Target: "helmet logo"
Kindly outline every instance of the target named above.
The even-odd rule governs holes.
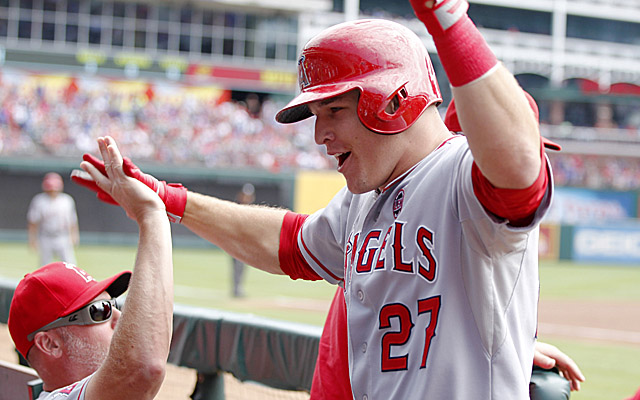
[[[310,80],[307,73],[306,69],[305,60],[305,55],[303,55],[299,58],[298,63],[298,76],[300,88],[303,89],[309,86],[310,84]]]

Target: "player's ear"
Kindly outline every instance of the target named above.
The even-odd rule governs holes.
[[[63,340],[61,336],[52,330],[52,331],[39,332],[35,335],[34,340],[34,348],[36,348],[31,350],[35,350],[47,357],[52,357],[57,358],[61,357],[63,353],[62,349],[63,345]]]

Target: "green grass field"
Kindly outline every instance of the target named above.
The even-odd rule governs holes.
[[[271,275],[251,268],[247,269],[245,286],[247,297],[240,299],[231,298],[231,259],[221,251],[210,249],[192,249],[176,248],[174,252],[175,292],[176,303],[254,314],[271,318],[322,326],[335,287],[323,282],[292,282],[288,277]],[[622,400],[632,395],[640,386],[640,346],[597,343],[553,337],[540,337],[545,341],[556,345],[578,362],[587,379],[581,391],[572,395],[572,399],[583,400]],[[640,304],[640,267],[619,266],[579,265],[563,262],[546,262],[541,265],[541,299],[626,301]],[[103,279],[123,269],[131,268],[135,258],[135,247],[110,247],[82,246],[77,251],[78,265],[86,270],[97,279]],[[0,243],[0,277],[18,281],[24,274],[36,268],[37,256],[22,243]]]
[[[607,344],[553,337],[540,336],[540,340],[552,343],[571,356],[579,365],[586,378],[581,391],[572,393],[571,398],[577,400],[621,400],[631,397],[640,387],[640,346],[636,345]],[[631,302],[639,307],[636,317],[640,315],[640,266],[611,266],[574,264],[567,262],[543,262],[540,267],[541,299],[580,300],[592,302],[601,300],[625,302]]]

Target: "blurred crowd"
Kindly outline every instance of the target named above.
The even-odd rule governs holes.
[[[630,157],[624,157],[566,154],[548,154],[552,165],[555,184],[559,186],[584,187],[593,189],[640,190],[640,155],[634,158]]]
[[[12,74],[3,71],[0,81],[0,156],[43,156],[80,158],[84,152],[96,152],[95,137],[111,135],[119,142],[124,154],[137,161],[215,168],[249,168],[280,172],[302,169],[334,169],[335,161],[324,153],[323,148],[314,144],[312,119],[288,125],[276,124],[274,116],[282,105],[266,98],[257,112],[250,110],[245,103],[232,101],[221,94],[219,89],[193,91],[175,84],[159,86],[141,82],[126,84],[104,80]],[[637,190],[640,186],[640,157],[588,156],[562,153],[550,154],[556,185],[623,190]]]
[[[170,88],[147,85],[141,88],[135,85],[128,87],[107,82],[101,83],[66,79],[59,82],[33,78],[30,84],[14,75],[3,75],[0,88],[0,155],[13,156],[32,156],[79,157],[85,152],[96,152],[95,137],[111,135],[118,141],[124,154],[135,160],[167,164],[196,165],[224,168],[258,168],[276,172],[298,169],[325,169],[331,167],[333,161],[313,141],[312,126],[308,121],[284,126],[275,122],[274,116],[280,105],[269,101],[263,102],[260,115],[251,115],[243,103],[229,101],[219,102],[220,94],[213,88],[208,95],[201,92],[190,93],[186,88],[174,87]]]

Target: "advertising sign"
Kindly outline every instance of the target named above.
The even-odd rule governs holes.
[[[619,221],[637,217],[637,195],[632,192],[623,192],[591,190],[579,188],[556,187],[555,193],[552,205],[546,218],[544,223],[568,224]]]
[[[629,263],[636,264],[640,267],[640,224],[618,226],[610,225],[604,225],[600,226],[596,225],[590,226],[582,225],[573,227],[573,250],[572,258],[577,261]]]

